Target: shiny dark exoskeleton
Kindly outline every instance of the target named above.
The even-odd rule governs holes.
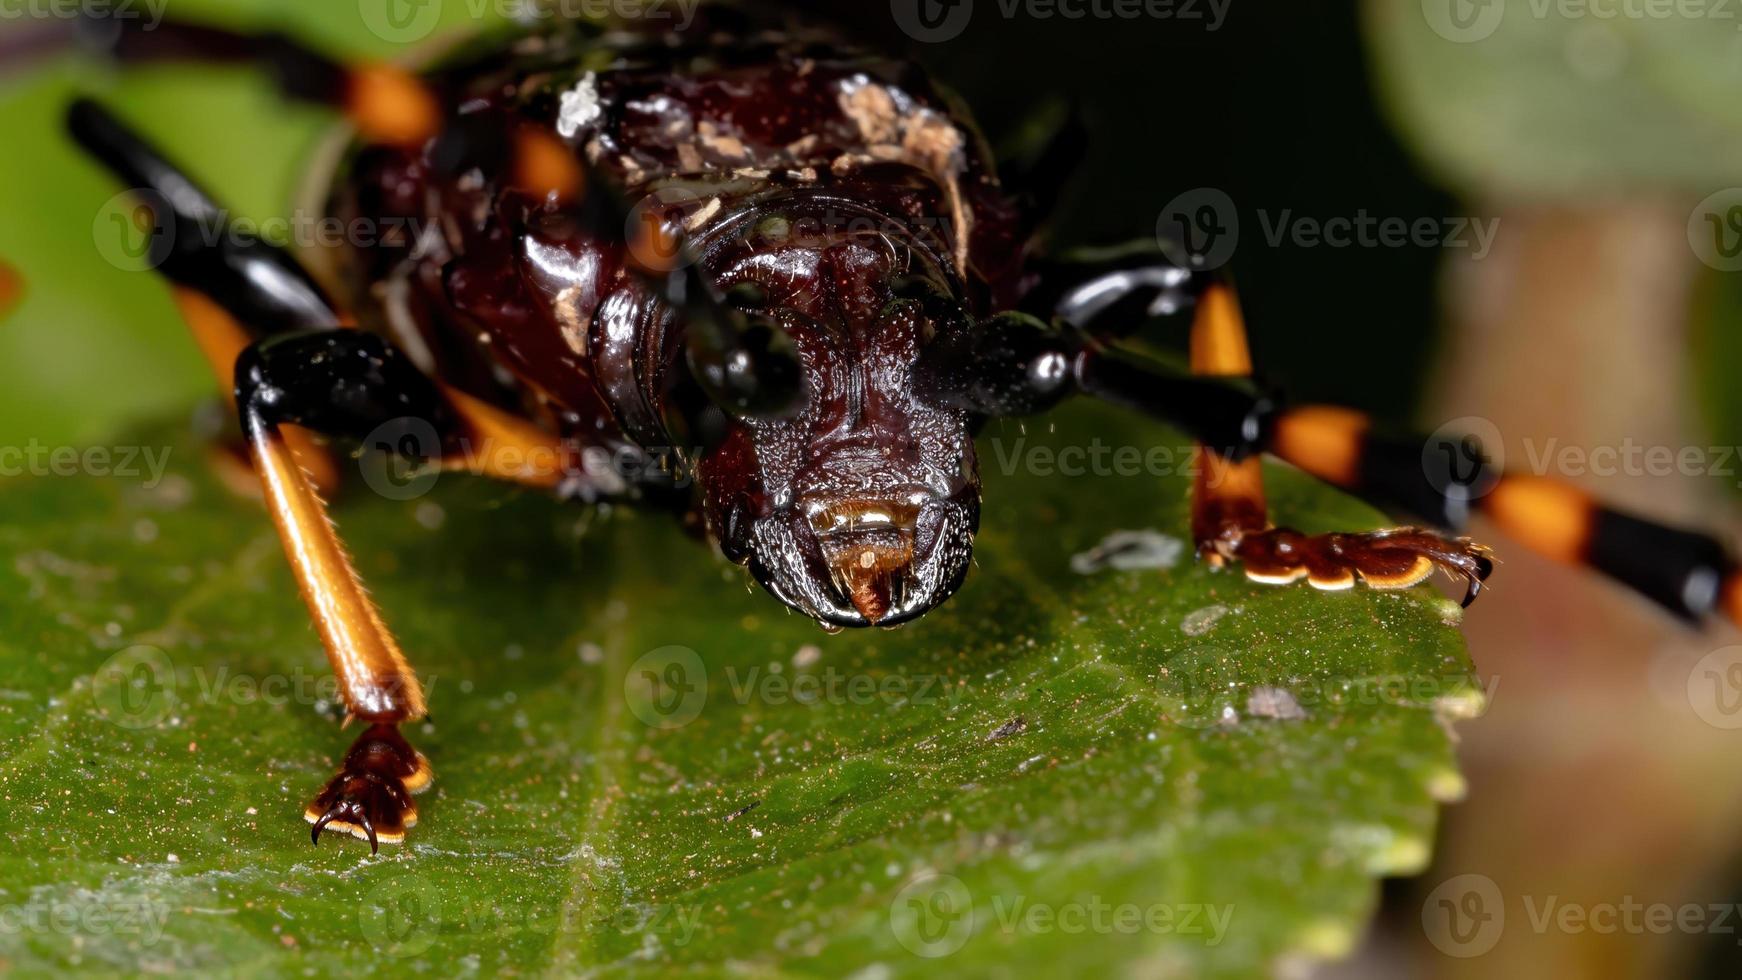
[[[1021,290],[1023,234],[978,134],[924,76],[907,63],[867,55],[815,36],[712,23],[678,36],[611,35],[572,21],[498,47],[454,55],[428,77],[463,113],[505,110],[555,132],[635,207],[630,221],[666,222],[727,301],[778,324],[795,344],[806,382],[804,408],[793,418],[735,420],[703,441],[686,422],[678,319],[630,266],[633,227],[603,238],[568,213],[498,182],[482,167],[448,176],[426,153],[373,145],[353,151],[331,191],[335,215],[417,232],[338,259],[354,309],[434,372],[469,391],[528,414],[577,444],[677,456],[706,441],[698,472],[707,527],[729,558],[746,564],[778,598],[830,625],[898,624],[947,599],[965,574],[980,492],[967,414],[916,394],[910,368],[940,325],[1010,306]],[[594,472],[579,489],[612,492],[617,474]]]

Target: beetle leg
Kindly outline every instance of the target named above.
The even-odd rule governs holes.
[[[226,213],[196,183],[135,132],[94,101],[78,100],[67,110],[68,127],[75,139],[135,192],[142,225],[152,228],[150,262],[173,284],[175,300],[195,340],[230,399],[237,358],[251,343],[290,332],[330,330],[342,324],[342,315],[303,268],[287,252],[255,236],[226,235]],[[556,438],[524,420],[455,389],[444,387],[444,409],[456,427],[444,434],[444,447],[422,447],[444,467],[548,489],[575,475],[565,469],[572,456]],[[337,485],[338,471],[330,457],[302,426],[283,425],[281,435],[319,491],[328,492]],[[457,446],[504,448],[505,452],[457,452]]]
[[[150,229],[146,259],[173,284],[175,304],[228,400],[235,359],[250,342],[285,330],[327,327],[334,323],[332,304],[298,264],[277,248],[251,246],[227,236],[212,237],[209,233],[223,224],[223,211],[197,184],[146,141],[94,101],[76,100],[67,111],[68,130],[79,144],[135,191],[133,219],[137,227]],[[332,492],[338,486],[339,472],[332,458],[305,430],[287,427],[283,435],[299,463],[322,492]],[[238,309],[240,320],[225,314],[219,302]]]
[[[1501,474],[1467,451],[1462,474],[1436,464],[1446,446],[1417,437],[1392,437],[1375,432],[1369,418],[1352,410],[1322,405],[1283,409],[1277,397],[1245,378],[1198,376],[1160,359],[1139,359],[1019,313],[1006,313],[966,328],[941,331],[915,365],[917,393],[983,416],[1017,416],[1045,411],[1070,396],[1086,394],[1169,423],[1232,462],[1266,451],[1354,494],[1422,519],[1432,527],[1461,529],[1475,508],[1487,513],[1501,530],[1531,549],[1562,560],[1590,566],[1691,622],[1717,612],[1742,625],[1742,571],[1720,542],[1707,535],[1661,525],[1605,506],[1571,486],[1544,478]],[[1260,579],[1317,578],[1321,588],[1347,588],[1351,569],[1377,586],[1395,588],[1431,574],[1420,558],[1478,584],[1493,567],[1489,554],[1467,542],[1409,528],[1364,535],[1325,535],[1311,543],[1283,534],[1256,537],[1237,557]]]
[[[78,140],[135,189],[154,227],[154,264],[175,285],[178,302],[215,370],[230,380],[249,456],[305,601],[322,639],[350,715],[370,723],[308,814],[316,833],[334,827],[377,842],[399,840],[417,816],[409,794],[429,784],[429,764],[398,735],[397,724],[424,716],[424,698],[417,680],[356,575],[293,438],[305,430],[354,438],[375,434],[398,451],[427,424],[439,445],[412,448],[480,474],[547,487],[568,476],[566,447],[528,422],[429,380],[381,336],[338,328],[340,315],[294,260],[275,245],[231,234],[221,209],[147,143],[94,103],[79,102],[69,111],[69,126]],[[470,439],[516,451],[461,453]]]
[[[1173,263],[1151,240],[1119,246],[1078,251],[1055,259],[1038,260],[1033,271],[1039,280],[1022,299],[1022,310],[1042,320],[1060,322],[1088,336],[1109,342],[1129,336],[1156,318],[1173,315],[1189,307],[1198,293],[1214,280],[1211,274],[1183,269]]]
[[[1198,555],[1216,567],[1237,556],[1233,553],[1248,536],[1270,531],[1264,490],[1261,457],[1254,455],[1236,461],[1199,442],[1195,447],[1191,499],[1191,527]],[[1233,291],[1222,284],[1208,288],[1199,299],[1190,337],[1190,356],[1192,373],[1205,376],[1248,377],[1252,368],[1245,332]]]
[[[1304,406],[1279,413],[1272,428],[1271,451],[1319,478],[1364,497],[1386,501],[1444,525],[1457,526],[1475,509],[1487,515],[1502,531],[1530,549],[1561,561],[1590,567],[1649,598],[1686,621],[1697,622],[1716,612],[1742,625],[1742,572],[1720,541],[1703,533],[1668,527],[1607,506],[1572,485],[1544,477],[1501,473],[1468,444],[1456,448],[1444,440],[1379,433],[1365,416],[1343,408]],[[1466,472],[1453,473],[1448,457],[1458,450]]]
[[[420,684],[353,567],[320,498],[288,451],[280,426],[288,421],[349,434],[405,419],[443,419],[440,391],[381,339],[355,330],[292,333],[258,342],[243,352],[236,365],[236,399],[257,475],[300,590],[325,647],[349,716],[368,723],[339,770],[306,812],[316,839],[327,826],[376,842],[401,840],[417,814],[409,795],[430,783],[430,766],[398,733],[397,725],[424,717],[425,701]]]
[[[1190,519],[1198,554],[1217,567],[1229,561],[1240,563],[1248,579],[1268,584],[1286,584],[1306,578],[1313,587],[1326,590],[1352,589],[1357,578],[1374,588],[1395,590],[1415,586],[1440,569],[1466,583],[1465,606],[1474,600],[1493,568],[1489,551],[1481,545],[1412,528],[1312,535],[1270,525],[1265,504],[1261,459],[1257,454],[1234,460],[1201,443],[1196,448]],[[1191,369],[1196,375],[1246,378],[1253,369],[1243,321],[1232,287],[1219,282],[1204,288],[1198,297],[1190,340]]]

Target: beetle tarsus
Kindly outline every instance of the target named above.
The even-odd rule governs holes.
[[[372,853],[378,853],[380,842],[401,843],[407,830],[417,823],[417,809],[411,795],[427,787],[431,779],[427,761],[408,744],[392,724],[376,724],[364,732],[348,752],[343,766],[309,805],[304,817],[312,824],[311,839],[317,845],[322,832],[330,828],[370,842]]]
[[[1466,538],[1451,538],[1423,529],[1405,527],[1371,532],[1309,535],[1287,528],[1272,528],[1255,532],[1238,532],[1204,543],[1200,549],[1220,559],[1240,562],[1247,577],[1262,584],[1289,584],[1304,578],[1314,587],[1328,592],[1352,589],[1358,580],[1379,590],[1402,590],[1422,583],[1438,569],[1465,583],[1464,607],[1474,602],[1494,568],[1490,550]]]

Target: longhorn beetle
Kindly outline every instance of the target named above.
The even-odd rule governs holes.
[[[969,568],[981,496],[972,434],[985,419],[1040,413],[1071,397],[1101,398],[1179,427],[1198,443],[1190,522],[1200,558],[1264,583],[1405,589],[1442,570],[1466,582],[1466,606],[1493,569],[1484,546],[1415,527],[1310,536],[1269,523],[1258,456],[1268,452],[1327,482],[1450,529],[1478,506],[1523,546],[1598,569],[1690,620],[1718,611],[1742,622],[1742,575],[1715,540],[1618,513],[1550,479],[1500,474],[1475,453],[1447,454],[1447,473],[1423,464],[1443,455],[1421,439],[1383,433],[1350,409],[1289,405],[1254,380],[1236,297],[1228,281],[1155,246],[1048,258],[1030,246],[1042,210],[1014,188],[1056,184],[1070,164],[1068,151],[1042,153],[1025,174],[998,175],[974,127],[917,68],[802,28],[768,29],[736,11],[713,9],[685,32],[616,31],[559,19],[512,38],[474,41],[420,75],[388,64],[340,64],[285,37],[166,22],[148,33],[125,20],[108,25],[103,45],[123,63],[185,57],[265,65],[288,97],[338,109],[356,131],[323,203],[335,218],[418,231],[339,248],[319,277],[275,245],[205,232],[224,221],[220,207],[143,138],[90,100],[69,107],[71,135],[136,193],[156,229],[153,259],[219,379],[230,385],[251,462],[351,715],[367,726],[305,812],[316,842],[325,828],[377,842],[403,840],[432,769],[398,730],[426,713],[420,684],[352,567],[320,499],[337,472],[315,435],[380,444],[417,458],[586,500],[633,500],[699,521],[714,544],[782,602],[829,629],[902,624],[945,602]],[[1191,311],[1189,370],[1122,350],[1122,342],[1157,315]],[[695,486],[658,467],[599,466],[600,452],[655,455],[679,445]]]

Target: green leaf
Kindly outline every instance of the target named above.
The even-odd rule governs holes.
[[[1179,447],[1176,435],[1091,407],[1050,426],[995,428],[981,444],[989,486],[977,568],[951,604],[904,629],[828,635],[779,606],[664,518],[618,508],[605,515],[454,476],[419,501],[386,501],[357,484],[337,511],[364,573],[430,688],[434,722],[409,729],[438,772],[409,843],[371,858],[361,842],[331,837],[312,848],[300,812],[345,747],[321,654],[264,513],[210,477],[199,443],[166,431],[136,441],[171,462],[162,479],[90,476],[21,478],[0,485],[0,666],[0,794],[7,806],[9,847],[0,855],[0,905],[26,925],[0,930],[0,961],[25,971],[90,967],[338,974],[379,967],[396,955],[417,970],[686,969],[841,975],[877,964],[904,975],[939,965],[971,972],[1048,967],[1091,975],[1144,962],[1197,975],[1242,974],[1349,949],[1375,902],[1374,875],[1417,871],[1427,859],[1436,802],[1461,792],[1443,720],[1480,709],[1451,602],[1426,589],[1400,594],[1261,587],[1199,566],[1077,574],[1070,561],[1121,528],[1185,534],[1184,477],[1136,471],[1109,447]],[[1271,478],[1282,516],[1309,530],[1374,524],[1377,515],[1280,467]],[[1105,446],[1099,472],[1048,476],[1048,457],[1091,460]]]
[[[1584,0],[1367,0],[1365,18],[1380,91],[1401,131],[1448,180],[1467,189],[1547,197],[1585,196],[1635,185],[1683,189],[1701,196],[1736,183],[1742,172],[1742,62],[1735,13],[1724,4],[1626,4]]]

